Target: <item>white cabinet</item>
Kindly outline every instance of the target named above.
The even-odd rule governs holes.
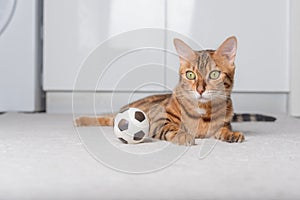
[[[142,91],[142,95],[174,88],[178,80],[179,61],[173,46],[174,37],[180,38],[197,50],[206,49],[216,49],[228,36],[235,35],[238,39],[238,52],[236,60],[236,72],[234,93],[242,93],[245,99],[252,101],[253,93],[258,102],[265,102],[259,98],[270,99],[274,98],[274,102],[267,110],[276,109],[280,104],[280,111],[286,109],[286,102],[289,89],[289,54],[289,0],[177,0],[44,0],[44,89],[47,93],[47,108],[60,109],[57,103],[63,105],[70,105],[73,88],[80,95],[90,95],[96,91],[100,92],[104,102],[107,94],[112,91],[118,91],[125,96],[136,90]],[[262,103],[256,107],[260,110],[266,106]],[[276,98],[273,93],[277,94],[281,98]],[[246,106],[250,103],[243,101]],[[266,91],[267,98],[263,97]]]
[[[13,111],[29,112],[40,111],[44,109],[44,103],[43,94],[41,86],[41,71],[42,67],[41,54],[42,50],[40,30],[42,15],[42,10],[41,1],[37,0],[20,1],[14,0],[1,0],[0,3],[0,112]]]
[[[235,91],[249,92],[286,92],[289,90],[288,75],[289,70],[288,61],[288,37],[289,31],[288,27],[289,13],[289,0],[214,0],[167,0],[167,28],[184,35],[174,34],[169,34],[167,38],[168,46],[172,46],[172,37],[190,37],[189,43],[196,48],[213,49],[217,48],[226,37],[233,35],[237,36],[238,40],[238,51],[236,61]],[[168,57],[167,64],[177,70],[178,66],[178,59],[170,54]],[[167,82],[170,86],[174,85],[177,80],[172,73],[167,75]]]
[[[131,52],[129,56],[117,57],[123,53],[134,48],[151,46],[161,48],[173,49],[173,37],[179,37],[185,40],[196,49],[216,48],[227,36],[236,35],[239,41],[238,48],[235,91],[288,92],[288,11],[289,5],[288,0],[254,0],[250,1],[230,0],[184,0],[92,0],[45,0],[45,27],[44,70],[44,90],[49,91],[72,91],[77,73],[82,63],[92,50],[100,44],[113,36],[136,29],[147,28],[166,28],[173,31],[166,31],[166,38],[163,32],[159,35],[148,34],[145,32],[143,36],[128,34],[128,38],[114,39],[107,45],[109,52],[103,52],[102,56],[112,59],[118,57],[117,61],[110,66],[108,71],[110,75],[105,75],[100,86],[96,84],[96,76],[107,67],[107,63],[93,63],[98,66],[91,67],[88,73],[83,76],[87,79],[86,83],[81,84],[79,90],[99,90],[109,91],[114,90],[127,91],[135,89],[137,85],[141,85],[143,76],[148,79],[145,83],[154,82],[161,84],[166,84],[171,88],[177,83],[178,58],[171,54],[164,56],[163,52],[147,50]],[[155,86],[147,86],[145,90],[161,90]],[[94,62],[103,62],[100,58]],[[135,68],[142,65],[139,69]]]
[[[44,7],[44,90],[49,91],[73,91],[75,81],[80,82],[75,86],[75,90],[94,91],[109,91],[113,90],[128,91],[139,88],[136,86],[141,86],[140,90],[162,90],[151,82],[163,84],[165,75],[163,66],[164,62],[164,56],[163,51],[156,51],[152,49],[148,49],[137,50],[137,48],[144,47],[151,47],[163,49],[164,45],[164,32],[150,34],[144,31],[142,35],[127,32],[137,29],[148,28],[157,28],[164,29],[165,20],[165,0],[113,0],[45,0]],[[91,56],[83,67],[82,64],[90,54]]]

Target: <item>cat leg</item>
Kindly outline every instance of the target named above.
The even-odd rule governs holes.
[[[190,146],[195,144],[195,137],[193,135],[186,133],[182,131],[179,131],[173,138],[171,141],[173,143],[180,145]]]
[[[150,136],[151,134],[153,138],[169,141],[175,144],[189,146],[195,144],[195,137],[192,135],[180,130],[178,125],[174,123],[163,123],[159,124],[154,124],[154,126],[150,127]]]
[[[239,143],[243,142],[245,139],[244,135],[242,134],[244,133],[238,132],[234,132],[228,127],[223,127],[215,134],[215,138],[220,140],[223,141],[231,143],[235,143],[233,142]]]

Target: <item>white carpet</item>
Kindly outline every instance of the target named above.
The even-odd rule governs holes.
[[[219,142],[213,139],[197,140],[197,145],[188,149],[163,142],[151,142],[135,145],[128,145],[120,143],[112,133],[112,128],[103,128],[104,133],[98,128],[78,128],[79,133],[85,145],[82,144],[75,129],[72,125],[72,115],[26,114],[9,114],[0,115],[0,199],[128,199],[271,199],[300,199],[300,193],[300,120],[280,115],[275,123],[246,123],[234,124],[234,129],[244,131],[247,141],[239,145]]]

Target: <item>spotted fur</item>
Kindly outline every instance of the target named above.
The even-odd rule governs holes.
[[[170,141],[180,145],[193,145],[195,142],[195,138],[201,138],[214,137],[217,139],[228,142],[241,142],[245,140],[244,135],[240,132],[234,132],[231,128],[231,122],[234,115],[231,97],[231,93],[233,86],[235,69],[234,60],[236,55],[237,41],[235,37],[230,37],[222,43],[220,47],[216,50],[193,51],[189,46],[179,39],[175,39],[174,42],[179,58],[180,64],[179,73],[180,77],[179,82],[171,94],[164,94],[151,96],[134,102],[123,107],[121,111],[131,107],[139,108],[147,114],[150,121],[150,127],[149,136],[153,138]],[[95,118],[83,117],[76,119],[76,125],[83,126],[95,125],[108,126],[113,126],[114,115]],[[210,75],[213,71],[218,71],[220,76],[216,79],[212,79]],[[187,78],[187,72],[191,72],[195,75],[195,79],[191,80]],[[237,114],[235,119],[240,119]]]

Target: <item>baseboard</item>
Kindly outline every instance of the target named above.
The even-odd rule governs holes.
[[[124,105],[128,103],[143,97],[148,96],[154,94],[150,92],[148,93],[143,92],[139,93],[121,92],[116,93],[106,92],[101,93],[81,92],[71,93],[73,92],[46,92],[46,111],[49,113],[69,113],[82,114],[103,113],[116,112]],[[287,113],[288,93],[257,93],[253,92],[249,93],[245,92],[234,92],[232,96],[235,112],[242,112],[265,113]]]

